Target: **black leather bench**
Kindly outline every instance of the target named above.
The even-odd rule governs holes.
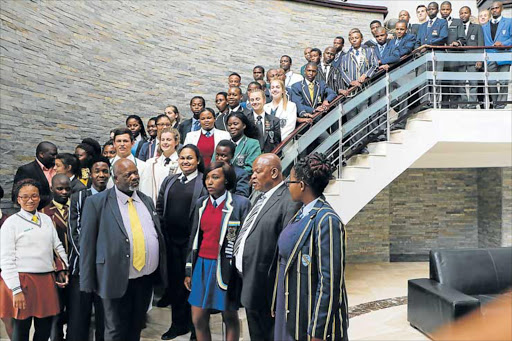
[[[450,322],[474,310],[479,309],[480,313],[485,314],[485,304],[491,301],[497,296],[512,286],[512,247],[504,248],[445,250],[432,250],[429,255],[430,269],[430,278],[408,280],[408,321],[412,326],[429,335],[445,324]]]

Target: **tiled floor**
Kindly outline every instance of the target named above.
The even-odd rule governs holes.
[[[350,310],[358,310],[356,316],[350,319],[349,340],[428,340],[428,338],[410,326],[406,318],[406,306],[403,302],[403,297],[407,295],[407,279],[428,277],[428,263],[367,263],[363,264],[347,264],[346,279]],[[143,331],[142,339],[147,341],[160,340],[161,335],[168,329],[170,321],[170,310],[166,308],[154,308],[149,314],[148,327]],[[221,321],[220,315],[212,315],[211,322],[212,335],[213,340],[222,340]],[[245,320],[245,313],[240,310],[240,316],[243,322],[241,340],[249,340],[247,326]],[[0,333],[2,340],[7,338],[2,326]],[[188,340],[188,335],[176,339],[177,341]],[[382,310],[381,306],[391,306]],[[392,298],[396,300],[385,301]]]

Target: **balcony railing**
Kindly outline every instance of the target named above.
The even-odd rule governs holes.
[[[341,95],[331,102],[326,111],[316,113],[313,118],[322,117],[314,125],[300,124],[273,152],[282,154],[282,166],[285,171],[289,170],[297,158],[309,152],[318,152],[327,153],[338,166],[338,176],[341,176],[342,161],[356,154],[378,135],[383,136],[389,140],[391,131],[404,123],[408,116],[427,107],[438,109],[461,107],[480,107],[486,109],[496,106],[503,106],[512,102],[507,100],[508,90],[503,99],[496,101],[494,97],[501,94],[497,90],[496,83],[504,84],[511,83],[511,71],[497,72],[489,70],[489,63],[494,62],[510,62],[512,58],[511,47],[449,47],[423,46],[409,55],[402,58],[401,62],[390,68],[388,72],[381,71],[375,75],[369,83],[361,88],[350,88],[347,97]],[[474,65],[478,62],[482,62],[482,69],[468,71],[459,67],[465,64]],[[491,53],[486,50],[491,48],[498,51]],[[328,132],[327,138],[324,133]]]

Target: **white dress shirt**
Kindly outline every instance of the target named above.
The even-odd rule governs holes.
[[[304,79],[300,74],[297,74],[290,70],[286,74],[285,85],[286,87],[290,87],[294,84],[300,82]]]

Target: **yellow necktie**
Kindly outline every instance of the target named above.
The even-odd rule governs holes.
[[[308,86],[311,100],[314,100],[314,84],[312,83],[311,82]]]
[[[38,215],[33,215],[32,220],[33,222],[37,224],[39,221],[38,217],[36,216]]]
[[[128,198],[128,213],[131,226],[133,249],[133,258],[132,260],[134,268],[139,271],[144,267],[145,263],[145,243],[143,231],[134,203],[132,198]]]

